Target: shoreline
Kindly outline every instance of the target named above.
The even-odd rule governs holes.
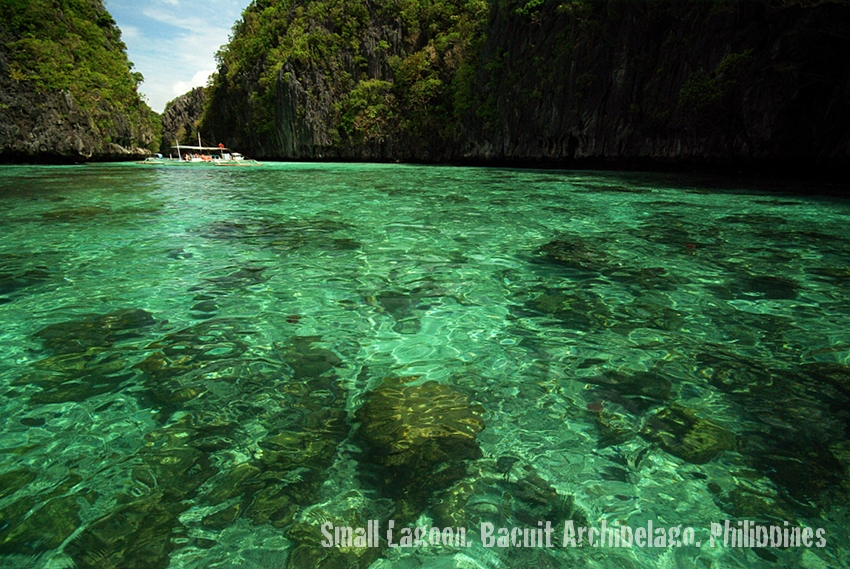
[[[260,156],[255,159],[268,164],[283,163],[328,164],[334,163],[357,164],[402,164],[424,166],[485,168],[552,171],[589,171],[614,174],[621,173],[658,174],[706,176],[716,190],[715,184],[726,185],[731,181],[749,186],[764,186],[765,192],[850,197],[850,165],[839,162],[826,164],[810,159],[800,160],[775,158],[760,160],[716,160],[708,159],[604,158],[594,157],[565,160],[534,158],[467,158],[444,160],[371,158],[361,159],[346,157],[276,157]],[[0,166],[68,166],[95,163],[132,163],[145,158],[143,154],[87,158],[49,154],[30,156],[0,154]]]

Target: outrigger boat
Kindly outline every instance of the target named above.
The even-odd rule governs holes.
[[[244,157],[242,154],[232,151],[221,144],[217,146],[202,146],[199,134],[197,146],[182,146],[178,143],[170,148],[177,153],[175,158],[174,152],[168,157],[163,157],[160,153],[136,163],[147,165],[202,165],[225,166],[255,166],[261,164],[255,160]]]

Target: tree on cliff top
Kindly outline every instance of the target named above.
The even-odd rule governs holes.
[[[290,71],[316,70],[327,82],[334,104],[328,117],[333,144],[357,144],[380,141],[399,135],[452,138],[458,117],[470,104],[470,87],[474,73],[474,60],[488,14],[488,0],[375,0],[369,3],[356,0],[269,0],[252,2],[234,27],[231,42],[218,53],[219,70],[214,77],[203,128],[210,130],[213,122],[243,145],[258,135],[273,139],[279,120],[275,104],[281,79],[287,82]],[[242,101],[248,112],[228,120],[221,116],[229,111],[223,100]]]
[[[158,136],[158,118],[140,96],[138,86],[143,80],[141,73],[133,71],[133,64],[129,62],[119,28],[100,0],[0,0],[0,7],[5,23],[0,23],[0,40],[6,55],[11,80],[22,88],[42,93],[69,92],[81,109],[92,117],[105,140],[125,145],[139,144],[140,140],[112,140],[116,135],[113,122],[116,114],[126,115],[136,133],[154,131],[154,139]],[[158,140],[144,141],[152,149],[159,147]]]

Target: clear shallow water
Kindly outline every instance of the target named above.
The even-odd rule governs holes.
[[[710,181],[674,176],[369,165],[281,164],[249,169],[150,169],[127,164],[55,168],[7,167],[0,170],[0,418],[0,556],[9,567],[303,567],[340,562],[373,567],[848,567],[847,478],[850,381],[850,247],[845,238],[850,209],[848,202],[716,187]],[[476,540],[470,547],[343,551],[317,547],[322,521],[353,526],[392,519],[405,523],[464,526],[475,536],[481,521],[509,527],[552,521],[558,547],[565,518],[588,524],[693,526],[704,541],[711,522],[747,520],[827,529],[826,548],[613,548],[485,549]],[[464,461],[468,471],[447,475],[438,464],[413,473],[413,481],[388,483],[360,434],[370,392],[387,388],[386,377],[438,410],[447,398],[459,403],[445,417],[474,425],[472,403],[481,405],[480,458]],[[418,387],[432,381],[449,390],[432,399]]]

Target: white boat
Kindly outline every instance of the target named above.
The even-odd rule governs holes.
[[[170,166],[185,165],[236,166],[252,166],[261,165],[258,161],[244,157],[241,153],[232,151],[221,144],[217,146],[203,146],[199,135],[198,146],[182,146],[178,143],[171,147],[173,153],[168,157],[163,157],[161,153],[136,163],[146,165],[166,165]]]

